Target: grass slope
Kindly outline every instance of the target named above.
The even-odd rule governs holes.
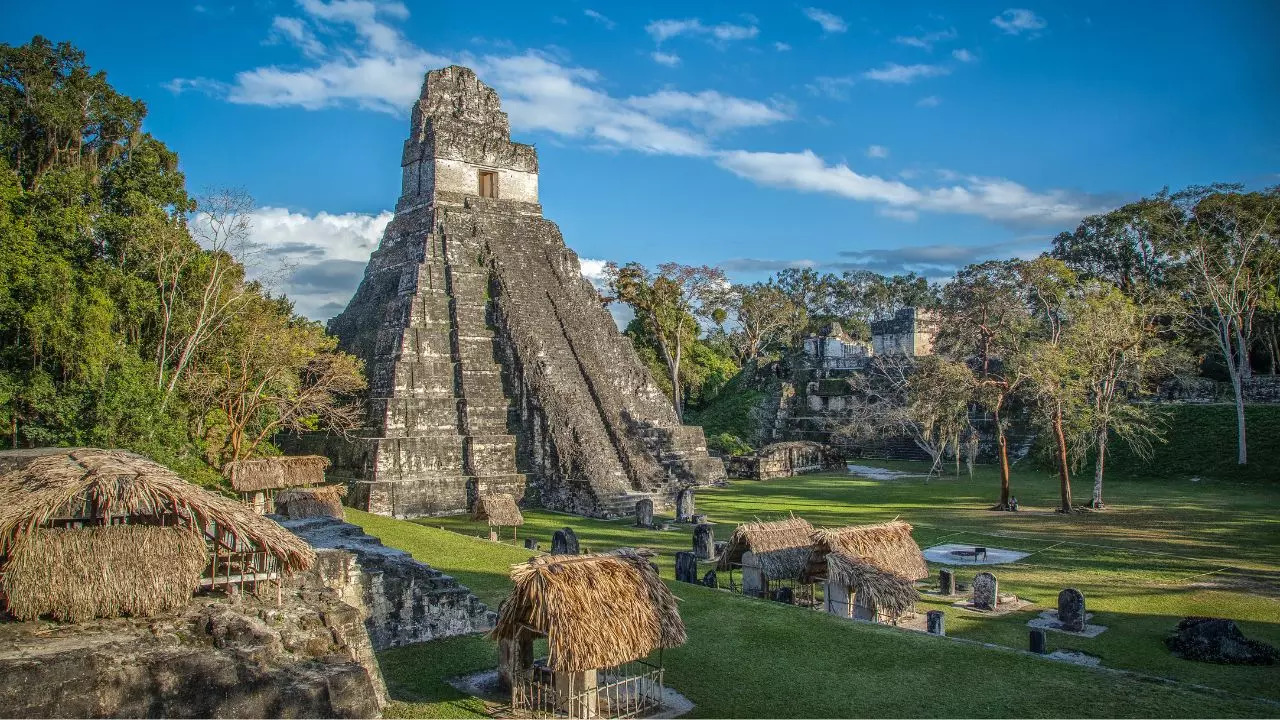
[[[1057,496],[1052,477],[1020,472],[1013,486],[1028,511],[1016,514],[987,512],[995,476],[983,469],[975,479],[869,481],[843,476],[808,476],[761,483],[746,481],[699,493],[697,504],[717,522],[717,537],[726,538],[738,521],[797,512],[819,525],[873,522],[900,516],[916,525],[922,547],[939,540],[1015,547],[1037,553],[1023,563],[995,568],[1003,587],[1051,608],[1061,587],[1080,587],[1107,632],[1090,641],[1050,633],[1050,649],[1070,647],[1103,657],[1103,664],[1215,687],[1238,697],[1220,696],[898,630],[842,621],[815,612],[737,597],[696,586],[672,584],[689,628],[690,644],[665,654],[670,682],[697,704],[697,716],[1178,716],[1277,715],[1278,706],[1251,699],[1257,696],[1280,698],[1280,673],[1274,668],[1223,667],[1177,660],[1165,652],[1161,640],[1183,614],[1208,614],[1235,618],[1254,637],[1280,644],[1280,606],[1273,593],[1279,570],[1274,486],[1209,481],[1171,484],[1117,479],[1107,490],[1115,511],[1064,517],[1045,512]],[[507,567],[528,557],[529,551],[427,526],[431,524],[474,535],[486,530],[462,518],[435,518],[415,524],[349,511],[349,518],[384,540],[455,576],[494,607],[507,590]],[[496,653],[490,641],[473,637],[392,650],[380,656],[393,696],[403,700],[390,710],[400,716],[449,716],[479,712],[479,704],[445,685],[441,679],[496,665]],[[690,545],[689,528],[663,532],[533,510],[520,533],[548,543],[552,530],[571,524],[589,549],[639,545],[656,548],[664,576],[671,578],[671,554]],[[1027,613],[991,620],[949,607],[924,605],[946,611],[949,635],[1025,648]],[[1230,564],[1239,570],[1186,579]],[[1269,582],[1272,598],[1248,593]]]

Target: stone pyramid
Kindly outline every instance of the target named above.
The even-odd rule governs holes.
[[[580,270],[578,258],[565,244],[557,225],[543,218],[538,200],[538,161],[534,147],[511,142],[508,121],[496,92],[479,81],[471,69],[455,66],[429,72],[412,113],[410,136],[404,145],[402,196],[353,300],[329,325],[344,349],[364,359],[370,383],[368,426],[351,441],[328,442],[323,449],[335,463],[330,475],[350,480],[354,507],[403,517],[467,512],[478,493],[505,492],[549,508],[602,517],[629,513],[639,498],[668,504],[680,488],[723,481],[723,463],[707,454],[702,428],[684,426]]]

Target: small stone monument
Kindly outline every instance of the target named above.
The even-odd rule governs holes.
[[[927,622],[927,629],[928,633],[943,636],[945,636],[944,620],[945,616],[944,612],[940,610],[932,610],[927,612],[926,616]]]
[[[675,554],[675,573],[677,581],[695,584],[699,583],[697,572],[697,559],[692,551],[680,551]]]
[[[998,605],[998,583],[996,578],[991,572],[982,572],[975,576],[972,584],[973,590],[972,602],[974,607],[987,610],[995,610]]]
[[[534,550],[539,550],[539,544],[537,540],[533,538],[525,538],[524,543],[525,549]]]
[[[1038,654],[1046,654],[1046,632],[1041,629],[1032,629],[1029,634],[1029,648],[1031,652]]]
[[[686,488],[678,492],[676,499],[676,518],[677,522],[691,522],[695,511],[694,493],[692,489]]]
[[[654,507],[652,499],[643,499],[636,502],[635,507],[636,526],[648,528],[653,526],[653,517]]]
[[[704,523],[695,526],[693,534],[693,548],[695,555],[700,559],[707,560],[715,558],[715,543],[714,538],[713,525]]]
[[[954,572],[948,569],[941,569],[939,575],[939,594],[946,596],[950,596],[956,594],[956,588]]]
[[[713,588],[718,587],[718,580],[716,570],[710,570],[702,577],[702,585]]]
[[[695,514],[691,516],[690,522],[694,524],[704,524],[708,522],[707,515],[703,514]]]
[[[575,532],[569,526],[553,532],[551,553],[557,555],[575,555],[579,554],[579,542]]]
[[[1073,632],[1083,632],[1085,629],[1086,609],[1084,596],[1080,591],[1074,588],[1066,588],[1059,593],[1058,600],[1058,619],[1062,630]]]

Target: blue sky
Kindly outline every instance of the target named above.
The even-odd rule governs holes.
[[[516,139],[539,147],[543,212],[562,227],[567,243],[585,259],[721,265],[737,280],[755,280],[781,268],[916,270],[937,278],[972,260],[1034,254],[1084,215],[1169,187],[1226,180],[1259,187],[1280,182],[1280,52],[1274,40],[1280,9],[1275,2],[1062,3],[1046,4],[817,2],[729,4],[568,2],[406,3],[348,1],[152,3],[6,3],[3,41],[19,44],[37,33],[78,44],[121,91],[148,102],[148,129],[178,152],[193,192],[221,186],[245,187],[260,203],[254,238],[290,270],[282,286],[310,316],[325,319],[346,304],[399,192],[399,154],[424,71],[453,62],[469,65],[502,94]]]

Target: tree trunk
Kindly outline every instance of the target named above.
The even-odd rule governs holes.
[[[1094,485],[1090,507],[1094,509],[1104,509],[1105,505],[1103,501],[1102,492],[1104,469],[1108,440],[1108,432],[1105,426],[1098,432],[1097,443],[1097,460],[1095,468]]]
[[[997,409],[994,414],[997,431],[997,439],[1001,478],[1001,490],[1000,501],[996,509],[1005,510],[1011,509],[1010,479],[1010,467],[1008,457],[1008,440]]]
[[[1246,427],[1245,409],[1241,379],[1238,374],[1233,374],[1232,379],[1236,407],[1238,440],[1238,465],[1247,465],[1247,450]]]
[[[1060,484],[1060,497],[1061,505],[1059,510],[1064,513],[1072,513],[1072,502],[1066,441],[1063,426],[1063,414],[1060,406],[1055,409],[1053,417],[1053,425],[1057,446]]]
[[[674,361],[670,366],[673,395],[673,401],[676,414],[679,421],[683,422],[683,407],[679,377],[679,371],[682,352],[681,341],[677,332]]]

